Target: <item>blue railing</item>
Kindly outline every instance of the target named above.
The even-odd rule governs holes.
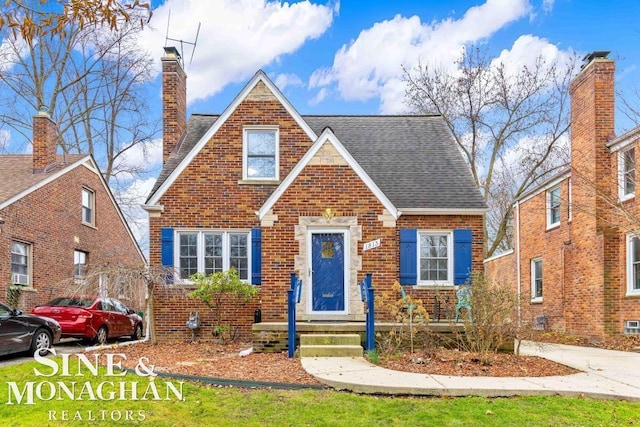
[[[372,273],[367,273],[364,279],[359,283],[362,302],[366,302],[366,317],[365,340],[365,351],[371,351],[375,350],[375,331],[374,308],[374,290],[372,286]]]
[[[296,273],[291,273],[290,289],[288,291],[288,357],[293,359],[296,346],[296,304],[300,302],[301,294],[301,288],[302,280],[297,277]]]

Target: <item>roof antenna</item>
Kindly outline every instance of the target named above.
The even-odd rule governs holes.
[[[195,51],[199,34],[201,23],[198,23],[198,26],[195,38],[193,42],[186,41],[181,39],[176,39],[169,37],[170,17],[170,11],[169,9],[167,27],[165,41],[165,47],[168,41],[180,42],[180,54],[181,64],[184,69],[184,46],[185,44],[193,46],[191,55],[189,63],[191,65]]]

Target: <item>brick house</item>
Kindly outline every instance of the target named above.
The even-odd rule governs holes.
[[[57,132],[56,125],[46,112],[39,112],[33,119],[33,155],[0,155],[0,254],[0,297],[28,312],[37,304],[42,304],[59,295],[61,281],[88,274],[94,266],[110,264],[116,266],[140,266],[145,264],[145,259],[92,156],[88,155],[56,155]]]
[[[260,308],[263,322],[286,322],[290,273],[296,272],[303,282],[302,295],[297,311],[299,321],[364,321],[364,311],[357,285],[366,273],[372,273],[374,286],[379,291],[389,290],[396,279],[409,291],[431,302],[437,294],[453,294],[455,285],[467,282],[472,272],[482,272],[484,201],[440,116],[301,116],[262,71],[258,71],[221,115],[186,115],[186,77],[175,48],[165,48],[163,67],[163,169],[145,205],[150,221],[150,265],[174,268],[173,286],[157,286],[154,292],[156,332],[159,341],[180,341],[192,337],[185,323],[191,311],[206,315],[207,309],[175,289],[192,289],[189,276],[196,272],[209,273],[235,267],[241,278],[260,286],[259,296],[249,303],[229,301],[225,307],[224,319],[240,326],[245,337],[250,333],[255,309]],[[363,244],[380,238],[381,245],[363,252]]]
[[[587,62],[571,84],[571,163],[567,168],[516,201],[514,208],[514,251],[486,261],[485,266],[488,276],[514,285],[521,296],[521,309],[523,320],[539,328],[547,328],[581,336],[600,338],[610,335],[640,332],[640,242],[638,238],[640,206],[635,197],[636,186],[635,163],[640,127],[618,137],[614,137],[614,61],[605,57],[609,52],[595,52],[585,58]]]

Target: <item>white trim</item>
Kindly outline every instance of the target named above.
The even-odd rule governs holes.
[[[1,210],[50,183],[79,166],[83,166],[98,176],[121,221],[133,243],[142,261],[146,264],[146,259],[135,238],[116,201],[99,168],[91,155],[86,155],[80,159],[32,186],[14,196],[0,204],[0,210]],[[94,220],[95,222],[95,213]]]
[[[174,240],[173,263],[175,272],[174,276],[177,283],[184,284],[194,284],[189,278],[180,278],[180,245],[179,234],[196,234],[197,264],[197,272],[204,274],[205,270],[204,243],[204,234],[222,234],[222,270],[227,272],[230,268],[230,234],[246,235],[247,239],[247,279],[242,281],[251,282],[252,268],[252,246],[251,231],[244,229],[213,229],[191,228],[174,229]]]
[[[636,157],[635,149],[635,145],[633,146],[628,146],[623,150],[617,151],[617,174],[618,196],[620,201],[625,201],[631,199],[635,197],[635,177],[637,168],[635,159]],[[625,176],[626,171],[624,157],[626,153],[631,150],[634,150],[634,192],[629,193],[625,194],[626,183]]]
[[[545,194],[546,204],[546,230],[550,230],[559,227],[561,223],[562,210],[561,197],[561,186],[557,185],[546,190]],[[552,222],[552,217],[551,194],[557,190],[558,192],[558,219],[556,222]]]
[[[571,177],[569,177],[568,182],[568,216],[567,221],[570,222],[572,221],[573,210],[572,205],[572,181]]]
[[[640,135],[640,126],[639,126],[632,129],[620,136],[607,143],[607,147],[609,148],[611,152],[615,152],[621,150],[625,148],[630,144],[634,142]]]
[[[1,210],[12,204],[35,191],[40,188],[54,181],[63,175],[83,164],[84,162],[91,161],[91,157],[88,155],[84,157],[66,167],[42,180],[12,197],[6,200],[0,204],[0,210]]]
[[[405,215],[485,215],[489,208],[398,208],[398,216]]]
[[[538,303],[543,301],[544,291],[544,266],[543,261],[541,256],[536,258],[532,258],[530,262],[530,269],[531,291],[531,303]],[[538,262],[542,263],[541,264],[542,274],[541,280],[542,280],[541,286],[542,284],[542,296],[538,297],[535,296],[535,289],[536,287],[535,278],[536,280],[534,264]]]
[[[326,128],[289,174],[275,190],[263,205],[256,213],[256,214],[261,221],[280,198],[292,184],[322,146],[326,143],[331,143],[336,150],[346,161],[359,177],[372,192],[396,220],[399,216],[399,212],[385,195],[367,174],[341,143],[333,133],[330,128]]]
[[[188,166],[207,143],[217,132],[258,83],[263,82],[276,98],[283,106],[298,125],[312,141],[316,140],[317,136],[311,128],[302,118],[291,104],[271,81],[263,71],[259,70],[252,78],[233,101],[218,118],[192,149],[182,160],[150,198],[145,205],[156,205],[165,193]]]
[[[279,181],[279,126],[273,126],[268,125],[264,126],[248,125],[243,127],[243,137],[242,160],[242,170],[243,176],[242,180],[251,182],[256,181]],[[275,163],[274,167],[275,169],[275,177],[259,177],[253,178],[248,176],[248,144],[247,135],[248,131],[273,131],[275,135],[274,159]]]
[[[492,256],[483,260],[483,263],[487,263],[508,255],[511,255],[515,252],[513,251],[515,250],[511,249],[509,250],[508,250]]]
[[[163,212],[164,210],[164,205],[145,205],[143,204],[139,206],[144,210],[148,212]]]
[[[518,200],[521,204],[536,196],[543,192],[547,191],[550,188],[554,187],[558,185],[563,181],[571,177],[571,173],[567,172],[556,178],[548,182],[532,192],[527,194],[523,197]]]
[[[637,233],[628,233],[626,239],[626,254],[625,258],[626,282],[626,296],[635,296],[640,295],[640,289],[634,289],[633,276],[633,264],[631,258],[633,252],[631,246],[633,238],[638,238]]]
[[[321,316],[327,316],[344,315],[349,314],[350,286],[350,273],[351,269],[350,258],[350,237],[349,228],[315,228],[309,227],[307,230],[307,250],[308,280],[309,285],[307,291],[307,314]],[[312,234],[343,234],[343,251],[344,257],[343,261],[344,287],[344,311],[313,311],[313,273],[312,269],[313,263],[313,253]]]
[[[429,287],[438,286],[454,286],[454,259],[453,261],[454,253],[454,247],[453,230],[419,230],[417,232],[417,280],[416,284],[419,286]],[[447,235],[447,280],[443,281],[431,280],[433,281],[421,280],[421,235]]]
[[[85,206],[90,210],[91,217],[91,221],[85,221],[85,217],[84,212],[85,207],[84,200],[82,200],[81,205],[82,210],[81,219],[81,223],[88,226],[95,227],[96,223],[96,195],[94,190],[84,185],[83,184],[81,192],[82,194],[82,199],[84,199],[84,194],[87,193],[89,206]]]

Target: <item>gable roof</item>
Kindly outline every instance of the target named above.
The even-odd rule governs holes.
[[[57,156],[57,162],[45,172],[33,174],[33,164],[32,155],[6,154],[8,155],[0,155],[0,209],[2,209],[40,186],[44,185],[54,179],[76,163],[88,157],[87,155],[74,154],[76,155]]]
[[[330,127],[335,135],[392,203],[403,213],[439,213],[449,213],[460,210],[486,211],[486,205],[442,118],[438,115],[424,116],[302,116],[316,132],[325,127]]]
[[[326,127],[310,148],[292,170],[271,195],[257,213],[261,221],[269,211],[309,163],[323,145],[328,143],[332,145],[359,177],[378,199],[385,208],[390,212],[393,217],[397,219],[398,215],[397,210],[390,201],[341,143],[330,128]]]
[[[259,70],[245,86],[232,102],[225,110],[197,140],[191,148],[187,150],[181,148],[186,142],[186,136],[189,132],[190,119],[188,124],[184,143],[176,150],[183,153],[182,156],[175,155],[173,167],[168,168],[169,158],[162,170],[167,169],[167,173],[163,180],[158,179],[147,200],[146,205],[155,205],[159,199],[181,173],[190,163],[193,159],[246,98],[249,94],[259,83],[263,83],[281,104],[293,119],[308,136],[310,140],[314,140],[318,137],[298,113],[292,105],[275,85],[262,70]],[[172,152],[170,159],[174,156]]]
[[[32,155],[0,155],[0,210],[1,210],[78,167],[86,167],[97,175],[106,191],[112,204],[132,241],[142,261],[146,263],[146,259],[107,183],[91,155],[77,154],[57,155],[57,162],[44,172],[40,173],[33,173],[33,162]]]

